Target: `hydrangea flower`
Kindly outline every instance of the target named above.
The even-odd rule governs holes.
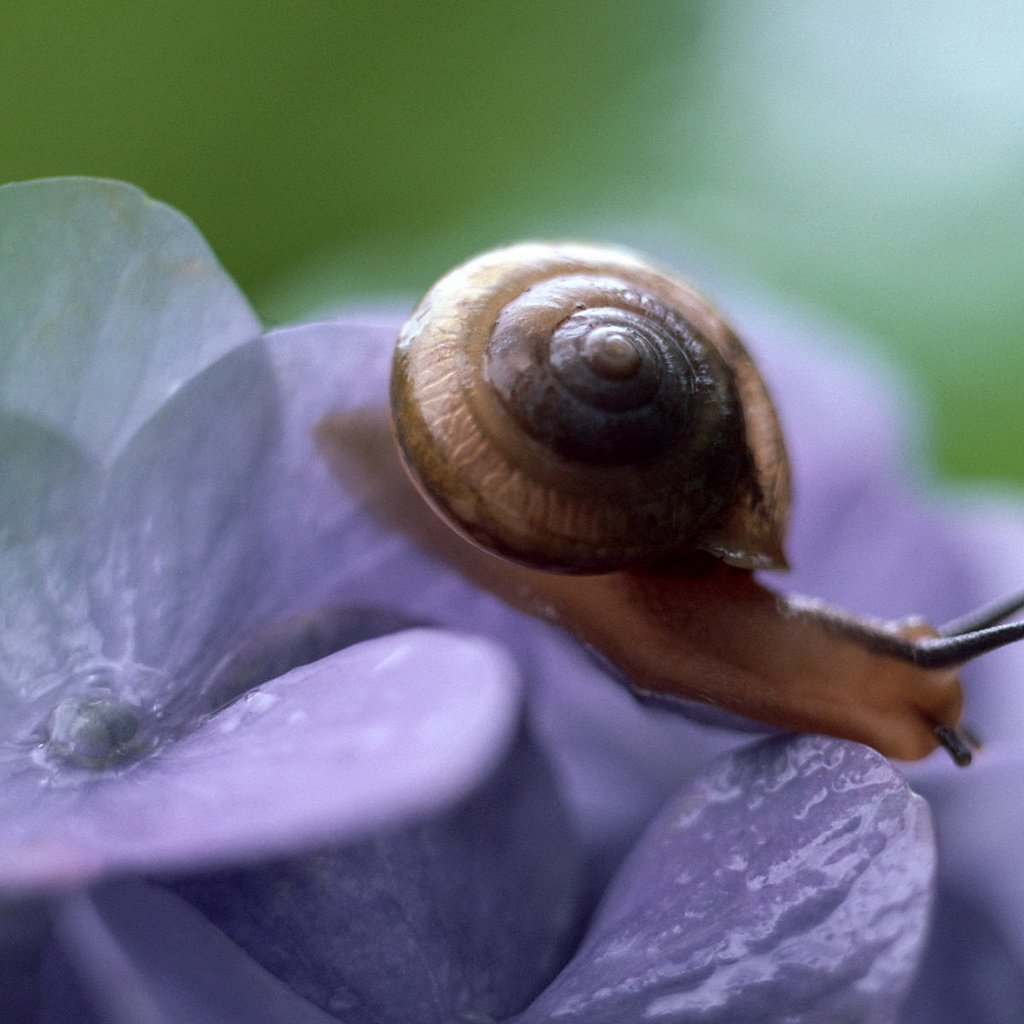
[[[674,1021],[1018,1021],[1024,1009],[1024,882],[1016,864],[1022,710],[1012,691],[1020,654],[1002,650],[970,670],[970,713],[993,749],[966,773],[933,759],[907,773],[933,806],[942,856],[937,875],[931,812],[894,767],[870,749],[830,738],[730,734],[638,705],[569,636],[511,610],[390,523],[387,510],[403,498],[381,426],[396,318],[359,315],[262,334],[254,315],[186,220],[126,185],[72,179],[0,188],[0,1020],[16,1022],[250,1022],[406,1024]],[[919,612],[940,620],[1021,583],[1020,521],[996,506],[926,506],[906,483],[893,395],[879,375],[820,354],[760,313],[739,319],[777,393],[803,491],[792,536],[797,588],[879,615]]]

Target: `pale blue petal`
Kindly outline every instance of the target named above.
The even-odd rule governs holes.
[[[277,498],[267,487],[266,457],[278,429],[278,390],[260,347],[246,344],[185,384],[135,435],[109,473],[100,518],[93,529],[93,549],[104,554],[94,569],[93,590],[104,594],[113,613],[103,627],[113,659],[128,658],[171,675],[177,688],[189,688],[253,626],[253,607],[261,601],[274,553],[265,527],[266,510]],[[292,609],[278,605],[275,615],[285,616]]]
[[[0,708],[21,701],[24,711],[4,714],[5,729],[21,736],[45,715],[61,693],[101,674],[131,677],[130,688],[169,691],[169,672],[185,685],[180,669],[211,637],[229,630],[238,604],[227,599],[247,586],[246,564],[260,557],[250,546],[242,556],[230,541],[227,519],[238,514],[239,482],[274,408],[254,393],[254,371],[236,365],[230,398],[243,394],[251,400],[240,410],[207,383],[191,399],[192,435],[180,429],[156,442],[161,426],[147,423],[190,378],[260,331],[250,309],[189,221],[126,184],[86,179],[55,179],[0,188],[0,455],[4,486],[0,502],[0,681]],[[136,431],[143,432],[110,481],[106,473]],[[141,464],[131,487],[123,482]],[[239,435],[253,442],[236,450]]]
[[[190,221],[129,185],[74,177],[0,187],[0,407],[66,435],[99,460],[109,463],[135,431],[185,381],[233,347],[259,333],[259,323]]]
[[[7,738],[31,725],[31,705],[59,687],[61,673],[74,659],[76,650],[102,646],[102,639],[94,623],[94,604],[87,588],[91,550],[87,533],[81,527],[94,519],[98,502],[95,466],[67,439],[19,417],[0,413],[0,581],[0,734]]]
[[[4,731],[22,733],[43,721],[62,694],[92,686],[101,675],[125,698],[162,705],[198,685],[201,673],[209,671],[244,634],[268,559],[263,543],[261,462],[275,423],[277,393],[259,349],[245,345],[184,386],[139,431],[112,468],[99,470],[63,439],[23,420],[0,418],[0,441],[6,442],[0,458],[15,496],[0,502],[0,565],[5,583],[0,595],[4,626],[0,644],[3,691],[24,705],[22,714],[5,716]]]

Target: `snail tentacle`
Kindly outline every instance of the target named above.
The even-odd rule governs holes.
[[[940,636],[957,636],[981,630],[998,624],[1017,612],[1024,609],[1024,590],[982,607],[948,622],[942,625],[937,631]]]

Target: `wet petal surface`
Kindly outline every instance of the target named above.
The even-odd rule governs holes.
[[[880,755],[859,745],[821,737],[771,739],[725,756],[668,804],[619,871],[573,962],[517,1022],[523,1024],[560,1020],[602,1024],[632,1020],[691,1021],[754,1024],[836,1021],[890,1022],[911,980],[925,935],[935,863],[929,813]]]
[[[506,655],[485,641],[424,630],[404,632],[358,645],[265,684],[129,766],[106,770],[52,768],[44,757],[23,757],[0,793],[0,887],[11,890],[77,885],[109,872],[154,871],[260,859],[399,826],[451,806],[487,778],[509,747],[521,715],[518,679]]]

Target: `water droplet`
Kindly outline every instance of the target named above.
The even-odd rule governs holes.
[[[47,725],[46,748],[51,752],[82,766],[91,767],[103,767],[123,758],[138,748],[135,741],[139,731],[138,708],[110,694],[96,692],[71,695],[61,700],[51,712]]]
[[[246,694],[244,697],[245,708],[249,711],[257,713],[261,713],[268,710],[279,702],[281,698],[276,694],[268,693],[262,690],[254,690]]]

